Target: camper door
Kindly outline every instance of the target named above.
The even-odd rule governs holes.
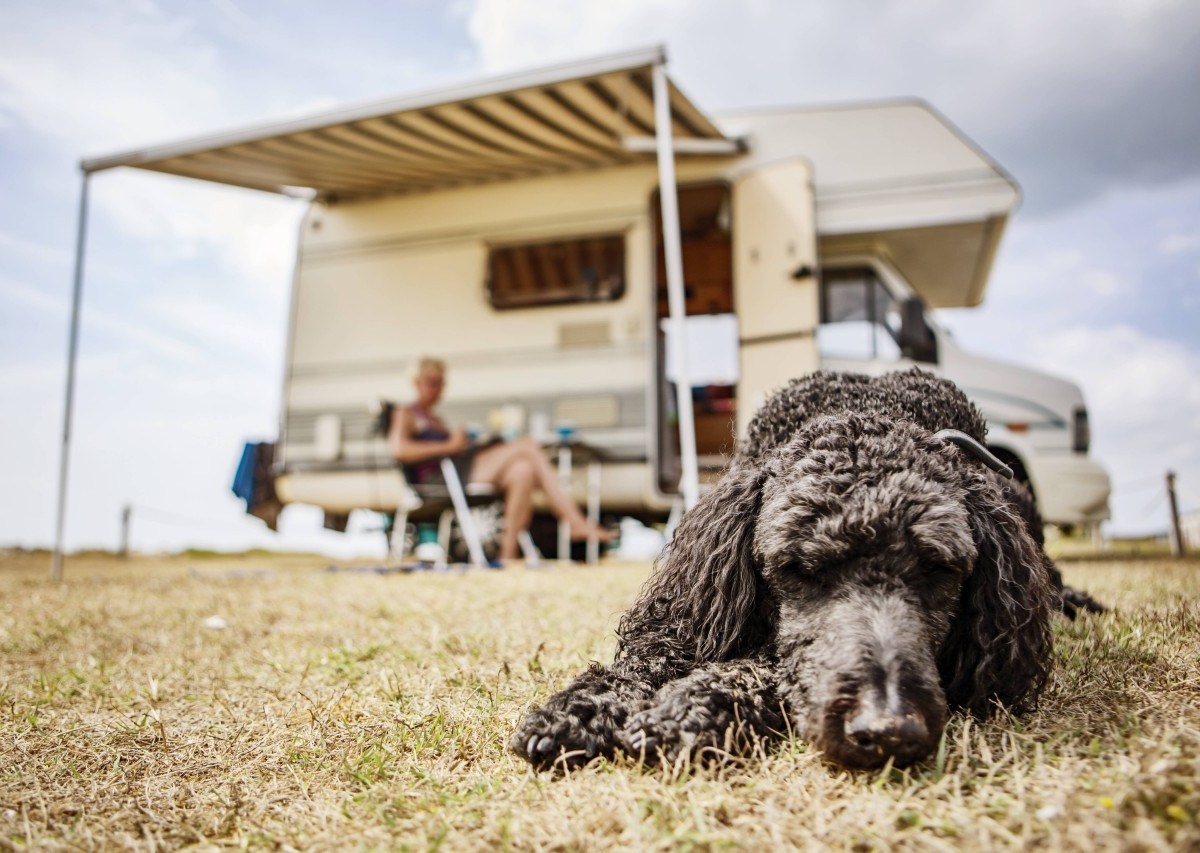
[[[746,171],[733,181],[713,181],[679,186],[679,204],[686,299],[685,346],[688,356],[688,377],[692,387],[697,451],[702,477],[719,477],[755,410],[770,392],[793,378],[818,369],[815,333],[818,317],[814,216],[809,166],[797,160]],[[657,484],[662,494],[675,492],[680,476],[678,430],[665,277],[656,196],[653,200],[659,260],[657,278],[658,447]]]
[[[758,168],[740,175],[733,184],[733,272],[740,345],[740,376],[737,387],[737,434],[744,437],[750,418],[770,393],[794,378],[814,371],[820,366],[815,336],[819,318],[817,278],[817,248],[811,167],[803,161],[788,161]]]

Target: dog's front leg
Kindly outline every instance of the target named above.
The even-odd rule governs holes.
[[[511,749],[538,769],[579,767],[597,757],[612,757],[616,747],[616,735],[632,713],[642,707],[661,683],[653,668],[628,666],[623,660],[609,668],[595,664],[563,690],[553,696],[541,707],[531,711],[520,721],[510,743]]]
[[[727,754],[743,755],[751,752],[757,743],[777,739],[786,730],[772,666],[766,659],[740,659],[707,665],[663,686],[645,709],[631,716],[617,735],[621,746],[626,753],[672,762],[685,753],[697,758],[718,757]]]

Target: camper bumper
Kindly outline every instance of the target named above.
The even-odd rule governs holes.
[[[340,466],[323,469],[292,469],[279,474],[274,487],[283,503],[298,503],[319,506],[329,513],[344,514],[359,508],[389,513],[402,503],[411,505],[416,498],[406,487],[398,469],[390,464],[366,469]],[[601,505],[606,513],[638,513],[647,511],[665,516],[672,506],[670,497],[653,494],[651,490],[652,474],[646,462],[606,463],[601,470]],[[587,501],[587,466],[576,466],[572,471],[569,492],[580,506]],[[539,497],[534,503],[540,508],[545,508]]]
[[[1110,518],[1109,500],[1111,485],[1107,471],[1091,458],[1077,455],[1044,456],[1038,460],[1036,472],[1031,472],[1042,516],[1046,521],[1060,526],[1094,524]]]
[[[381,511],[391,511],[402,504],[411,505],[416,500],[407,489],[396,468],[389,466],[373,470],[291,471],[280,475],[276,481],[276,491],[285,503],[309,504],[321,507],[328,513],[344,514],[359,508]]]

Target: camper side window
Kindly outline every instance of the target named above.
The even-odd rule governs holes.
[[[625,289],[625,240],[622,234],[563,239],[517,245],[497,246],[490,248],[488,262],[488,292],[492,307],[502,309],[584,302],[612,301],[621,297]]]
[[[822,357],[893,361],[900,359],[900,313],[897,303],[872,270],[865,268],[825,270],[821,285],[821,323],[818,334],[818,345]]]

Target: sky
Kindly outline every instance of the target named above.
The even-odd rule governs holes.
[[[706,111],[914,96],[928,100],[1016,177],[1025,197],[1005,236],[982,308],[940,312],[963,347],[1069,378],[1082,386],[1091,412],[1094,453],[1113,476],[1111,533],[1161,532],[1168,525],[1163,475],[1175,469],[1184,510],[1200,508],[1200,4],[1184,0],[905,0],[596,0],[401,0],[328,4],[240,0],[45,0],[0,2],[0,341],[0,546],[47,547],[53,540],[81,159],[508,72],[664,42],[671,76]],[[319,510],[289,507],[276,534],[246,515],[228,488],[244,440],[272,440],[277,433],[291,269],[302,202],[124,169],[92,178],[66,535],[68,549],[116,547],[122,506],[134,505],[131,545],[141,551],[265,546],[346,555],[379,551],[375,517],[358,513],[347,536],[322,530]]]

